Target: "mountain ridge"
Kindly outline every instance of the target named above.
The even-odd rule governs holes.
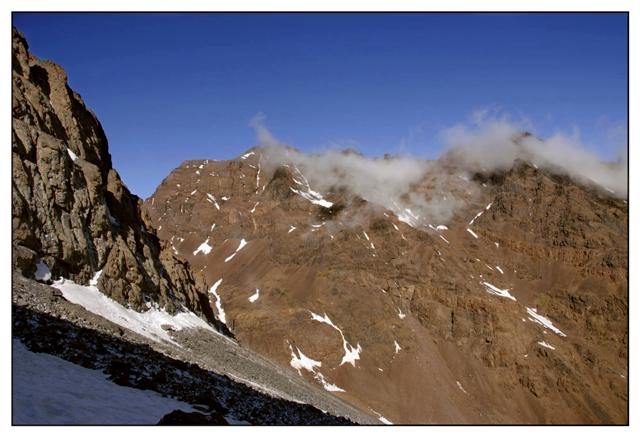
[[[625,411],[606,404],[624,405],[624,378],[609,371],[608,384],[617,389],[612,402],[609,386],[588,389],[583,380],[596,355],[598,373],[612,364],[607,356],[612,350],[616,368],[625,369],[627,335],[626,202],[604,190],[519,160],[513,169],[483,173],[434,170],[412,185],[406,198],[443,192],[463,200],[446,222],[423,223],[410,208],[395,211],[375,206],[343,186],[316,192],[317,181],[286,159],[268,170],[262,157],[270,151],[252,149],[233,161],[189,160],[172,172],[145,203],[161,238],[172,244],[172,249],[206,275],[208,284],[218,283],[212,305],[225,313],[227,324],[240,342],[286,366],[296,367],[300,354],[322,365],[301,371],[312,380],[346,390],[333,393],[367,410],[375,410],[392,422],[538,423],[574,423],[618,420]],[[481,412],[468,399],[474,390],[477,397],[485,390],[495,399],[518,400],[507,405],[490,401],[491,407]],[[414,382],[431,373],[440,371],[447,384],[420,385]],[[342,355],[353,356],[360,354],[355,366],[340,365]],[[454,402],[446,408],[434,401],[445,392]],[[403,353],[410,356],[399,373],[394,363]],[[599,344],[588,347],[573,338],[583,336]],[[615,341],[601,349],[608,341],[607,326],[615,333]],[[431,344],[415,337],[420,332],[433,339]],[[594,402],[591,390],[608,401]],[[456,362],[471,359],[472,364],[461,368]],[[570,341],[561,353],[556,342]],[[207,253],[197,250],[199,245],[207,243]],[[556,389],[558,381],[571,388]],[[248,244],[236,251],[240,239]],[[425,374],[425,362],[434,366]],[[507,374],[498,379],[499,369]]]

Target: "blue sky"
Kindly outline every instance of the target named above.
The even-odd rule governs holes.
[[[266,123],[276,137],[307,152],[337,145],[351,146],[372,157],[394,152],[435,159],[442,151],[441,130],[467,120],[473,112],[487,107],[517,119],[526,118],[535,134],[544,138],[558,131],[580,134],[581,141],[605,159],[614,159],[620,150],[620,140],[627,128],[627,16],[623,14],[128,14],[13,14],[13,23],[26,37],[34,55],[55,61],[67,70],[71,87],[78,91],[100,120],[107,134],[114,165],[131,191],[146,198],[170,171],[186,159],[229,159],[257,143],[249,122],[258,113],[266,114]]]

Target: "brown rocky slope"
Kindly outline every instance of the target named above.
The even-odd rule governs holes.
[[[302,171],[289,162],[269,166],[268,150],[253,149],[237,159],[226,161],[186,161],[168,176],[145,203],[161,238],[207,278],[211,305],[242,344],[296,370],[329,391],[388,422],[405,423],[627,423],[628,286],[627,247],[628,210],[626,202],[597,187],[578,184],[566,176],[519,161],[510,170],[470,174],[469,178],[453,174],[444,182],[465,201],[446,223],[416,223],[409,215],[378,208],[338,185],[322,193],[314,192]],[[426,176],[411,191],[428,197],[441,179]],[[453,165],[443,159],[443,168]]]

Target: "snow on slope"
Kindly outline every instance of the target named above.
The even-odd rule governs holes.
[[[207,238],[207,240],[198,246],[198,247],[193,253],[194,256],[201,252],[206,255],[210,253],[213,247],[209,245],[209,238]]]
[[[79,285],[70,280],[62,279],[54,282],[52,286],[60,290],[65,299],[109,320],[114,323],[131,330],[154,341],[165,341],[178,345],[161,326],[169,325],[175,330],[180,330],[186,328],[196,328],[205,329],[217,333],[213,328],[192,312],[185,311],[172,315],[152,304],[147,312],[141,313],[125,307],[103,294],[96,286],[101,271],[98,271],[88,286]]]
[[[71,150],[67,147],[67,150],[68,154],[73,162],[75,162],[78,158],[76,154]]]
[[[217,289],[222,282],[222,278],[221,278],[213,284],[209,291],[209,293],[213,294],[216,299],[215,305],[218,311],[218,318],[222,323],[226,324],[226,315],[224,310],[222,307],[221,298],[217,292]]]
[[[546,348],[553,350],[555,350],[555,347],[554,347],[550,344],[544,341],[539,341],[538,344]]]
[[[258,289],[256,289],[256,292],[247,299],[252,303],[254,303],[259,298],[259,294],[260,290]]]
[[[12,421],[14,425],[59,425],[84,424],[88,425],[127,424],[155,424],[165,415],[176,409],[180,409],[187,412],[195,411],[189,404],[161,395],[156,392],[131,388],[118,385],[108,380],[106,375],[100,371],[85,368],[49,354],[31,352],[18,340],[14,338],[12,343],[13,363]]]
[[[394,211],[398,219],[403,222],[412,227],[417,228],[420,224],[420,217],[416,215],[408,208],[401,209],[394,201],[393,203],[396,208]]]
[[[248,243],[243,239],[241,239],[241,240],[238,247],[234,253],[225,259],[225,263],[229,261],[235,257],[235,255]]]
[[[509,293],[509,289],[500,289],[492,284],[491,284],[487,282],[482,282],[482,283],[485,287],[485,288],[488,293],[503,297],[509,298],[510,299],[516,301],[516,298]]]
[[[295,193],[312,203],[326,208],[330,208],[333,206],[333,202],[327,201],[323,197],[319,192],[312,190],[308,181],[298,168],[294,167],[294,169],[301,177],[304,181],[304,184],[301,182],[294,178],[294,182],[295,182],[299,185],[306,185],[306,191],[294,189],[295,188],[290,187],[290,190]]]
[[[220,207],[215,198],[215,196],[214,196],[209,193],[207,193],[207,199],[210,203],[214,204],[214,206],[218,209],[216,210],[220,210]]]
[[[39,281],[47,281],[51,279],[51,273],[46,263],[41,259],[37,262],[36,269],[36,271],[34,275],[35,279]]]
[[[355,361],[360,359],[360,352],[363,352],[359,342],[355,348],[348,343],[341,329],[335,325],[327,315],[326,312],[323,317],[310,311],[313,320],[329,325],[340,333],[343,343],[344,355],[340,364],[350,363],[355,368]]]
[[[306,356],[302,353],[298,347],[296,347],[296,352],[289,343],[289,347],[291,354],[291,358],[290,365],[301,375],[300,369],[305,369],[314,375],[314,379],[321,383],[326,391],[333,392],[344,392],[345,390],[332,383],[328,382],[322,373],[316,371],[315,367],[322,367],[322,363]]]
[[[527,312],[529,316],[529,320],[533,321],[551,330],[560,336],[565,337],[567,336],[562,331],[555,327],[553,323],[547,318],[543,316],[538,314],[536,309],[527,307]]]
[[[298,370],[299,375],[302,368],[310,372],[315,373],[315,367],[321,367],[322,363],[318,361],[312,359],[303,354],[297,346],[295,353],[293,349],[289,344],[289,348],[291,352],[291,359],[290,364],[294,369]]]

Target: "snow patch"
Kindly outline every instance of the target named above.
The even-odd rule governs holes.
[[[95,272],[93,277],[90,279],[89,284],[91,286],[97,286],[98,281],[102,273],[102,270],[98,270],[100,271]]]
[[[221,299],[218,293],[217,294],[217,289],[220,285],[223,279],[221,278],[213,284],[209,291],[209,293],[213,294],[216,299],[215,305],[218,311],[218,317],[220,321],[226,325],[226,315],[221,303]]]
[[[209,242],[209,238],[207,238],[207,240],[199,245],[198,247],[193,253],[194,256],[201,252],[205,255],[209,254],[211,252],[212,248],[213,247],[208,244]]]
[[[437,227],[436,225],[436,230],[439,231],[449,230],[447,229],[449,228],[445,225],[438,225]]]
[[[500,289],[497,287],[487,282],[482,282],[482,283],[485,287],[487,292],[488,292],[495,295],[508,298],[512,300],[516,301],[516,298],[509,293],[509,289]]]
[[[400,319],[404,319],[406,317],[406,313],[405,315],[399,307],[398,309],[398,316]]]
[[[465,390],[460,382],[461,381],[456,381],[456,383],[458,387],[463,393],[468,394],[466,390]]]
[[[550,344],[544,341],[539,341],[538,344],[546,348],[553,350],[555,350],[555,347],[554,347]]]
[[[290,229],[289,229],[288,233],[291,233],[294,229],[295,231],[296,227],[292,225],[290,225]]]
[[[321,383],[325,390],[331,392],[345,392],[345,390],[327,381],[323,374],[315,370],[316,367],[321,367],[322,363],[304,355],[297,346],[295,352],[289,343],[289,348],[291,352],[291,358],[290,365],[297,370],[300,375],[301,375],[300,369],[305,369],[314,375],[314,379]]]
[[[298,347],[294,348],[297,350],[295,352],[289,343],[289,348],[291,352],[291,359],[290,364],[294,369],[298,370],[299,375],[302,368],[312,373],[315,373],[315,367],[321,367],[322,363],[318,361],[312,359],[303,354]]]
[[[186,311],[172,315],[161,309],[155,304],[151,304],[148,311],[141,313],[125,307],[100,292],[96,286],[101,273],[99,270],[93,277],[88,287],[77,284],[70,280],[62,279],[55,281],[52,286],[60,290],[67,300],[83,307],[87,310],[154,341],[166,341],[178,345],[161,326],[170,324],[174,330],[180,330],[184,328],[196,328],[205,329],[213,332],[217,332],[205,322],[193,313]]]
[[[41,259],[37,262],[36,267],[36,271],[34,275],[35,279],[39,281],[48,281],[50,280],[52,276],[49,268],[45,262]]]
[[[259,204],[261,202],[256,202],[252,209],[251,208],[250,213],[254,214],[253,213],[255,212],[256,208]]]
[[[209,193],[207,193],[207,199],[210,203],[214,204],[214,206],[218,209],[216,210],[220,210],[220,207],[216,200],[214,196]]]
[[[467,232],[468,232],[477,239],[478,237],[478,235],[473,231],[469,228],[466,228]]]
[[[387,425],[393,425],[393,422],[390,421],[383,416],[379,416],[378,420],[384,424]]]
[[[225,263],[229,261],[234,258],[234,256],[248,243],[243,239],[241,239],[241,240],[238,247],[234,253],[225,259]]]
[[[401,347],[396,340],[394,340],[394,342],[395,354],[396,354],[401,350],[403,349]]]
[[[327,381],[322,373],[318,372],[317,371],[314,377],[314,378],[320,382],[325,390],[331,392],[345,392],[345,390],[334,384]]]
[[[480,211],[469,223],[469,226],[473,225],[474,221],[482,215],[484,211]]]
[[[355,368],[355,361],[360,359],[360,353],[363,351],[359,343],[358,343],[356,348],[354,348],[349,344],[346,341],[343,336],[343,346],[345,351],[345,355],[343,356],[340,366],[346,363],[350,363]]]
[[[256,154],[252,151],[250,152],[249,152],[241,156],[241,159],[246,159],[250,156],[254,155]]]
[[[504,274],[504,272],[500,267],[496,265],[497,266],[495,266],[498,271],[502,274]]]
[[[396,215],[400,221],[404,222],[410,226],[415,228],[416,227],[420,224],[420,220],[419,216],[415,215],[409,208],[405,208],[402,212],[396,213]]]
[[[304,183],[306,186],[306,191],[294,189],[295,188],[290,187],[290,190],[304,198],[312,203],[320,206],[325,208],[329,208],[333,206],[333,202],[325,200],[321,194],[311,189],[310,185],[306,177],[302,174],[298,168],[294,167],[294,168],[304,181]]]
[[[78,157],[71,149],[67,147],[67,150],[68,154],[73,162],[75,162],[78,158]]]
[[[260,289],[256,289],[255,293],[248,298],[248,300],[252,303],[253,303],[258,300],[259,296]]]
[[[348,343],[344,335],[342,330],[333,323],[326,313],[322,317],[310,311],[313,320],[329,325],[340,333],[343,343],[344,354],[340,366],[346,363],[350,363],[355,368],[355,361],[360,359],[360,353],[363,352],[359,342],[355,348]]]
[[[527,312],[530,316],[529,320],[533,321],[551,330],[560,336],[565,337],[567,336],[562,331],[555,327],[551,321],[547,318],[543,316],[538,314],[536,309],[527,307]]]
[[[318,205],[325,208],[329,208],[334,204],[331,202],[326,200],[318,193],[314,191],[310,190],[305,192],[301,190],[297,190],[291,187],[290,186],[290,190],[295,193],[314,204]]]
[[[392,425],[394,424],[384,417],[379,413],[371,408],[369,408],[372,412],[378,416],[378,420],[383,423],[387,425]]]
[[[188,412],[195,411],[191,405],[149,390],[143,390],[122,386],[113,382],[100,370],[88,369],[49,354],[31,352],[15,337],[12,341],[13,371],[13,398],[12,421],[14,425],[154,425],[166,414],[177,409]]]

